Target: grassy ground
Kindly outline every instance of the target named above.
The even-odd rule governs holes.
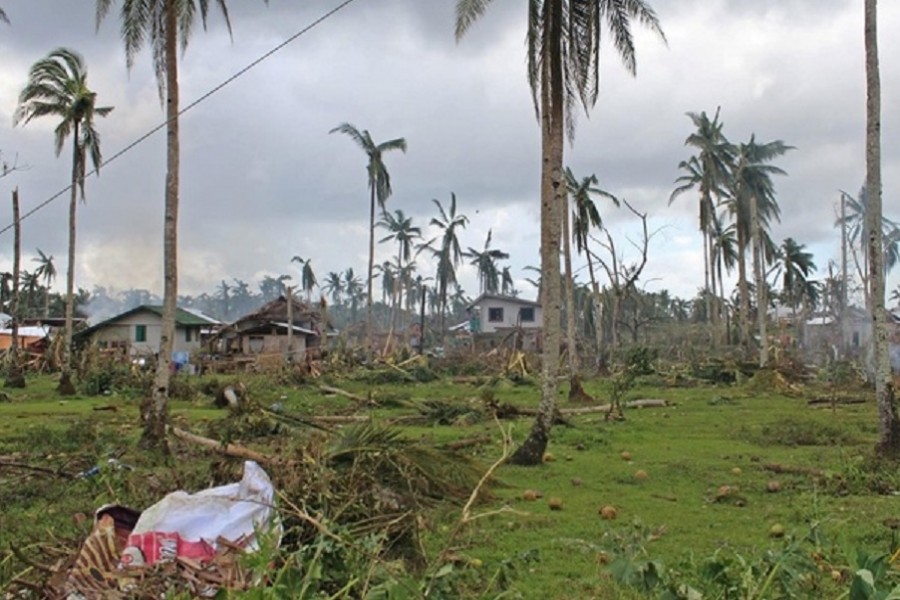
[[[486,514],[450,538],[459,517],[459,508],[439,508],[427,515],[425,541],[429,562],[452,554],[465,569],[479,571],[484,597],[495,597],[505,585],[511,597],[567,599],[660,597],[661,589],[641,590],[641,577],[650,562],[680,584],[699,586],[708,575],[701,565],[745,565],[750,576],[765,580],[766,570],[755,572],[749,567],[787,549],[795,549],[813,532],[815,540],[801,548],[807,559],[827,555],[826,576],[833,570],[843,574],[840,582],[798,571],[797,576],[809,577],[808,598],[836,598],[847,589],[857,550],[888,554],[896,548],[896,531],[884,524],[900,516],[894,491],[900,488],[897,467],[876,464],[871,458],[877,428],[871,390],[858,389],[849,394],[869,401],[815,409],[806,402],[829,393],[811,384],[789,388],[777,380],[728,386],[667,387],[661,379],[640,381],[626,399],[666,399],[669,407],[627,410],[623,421],[606,421],[603,414],[583,414],[554,429],[547,463],[534,468],[504,466],[497,470],[492,500],[475,507],[475,514]],[[100,505],[116,501],[143,508],[174,488],[197,489],[212,481],[215,467],[199,449],[178,447],[178,460],[162,470],[136,450],[138,400],[125,394],[59,399],[49,378],[30,378],[26,390],[7,390],[11,401],[0,404],[0,460],[76,473],[113,456],[137,468],[133,471],[102,470],[101,476],[71,480],[47,473],[0,465],[0,586],[22,570],[6,549],[85,535],[91,522],[82,518]],[[358,381],[334,381],[345,389],[362,394],[372,392],[377,405],[356,412],[382,420],[412,413],[410,405],[433,399],[480,408],[485,397],[521,406],[537,406],[538,387],[501,382],[491,385],[455,384],[446,379],[428,383],[371,385]],[[246,380],[251,397],[262,406],[279,403],[292,414],[347,414],[357,409],[354,401],[321,395],[315,386],[279,385],[263,378]],[[491,442],[468,449],[488,465],[503,454],[501,429],[490,419],[449,425],[407,424],[404,435],[441,442],[489,436]],[[226,417],[227,412],[211,407],[211,399],[201,394],[172,403],[173,421],[202,433],[204,424]],[[531,418],[501,422],[516,442],[528,434]],[[609,381],[586,381],[585,390],[602,402],[609,398]],[[265,451],[267,439],[233,439]],[[615,507],[615,519],[600,518],[600,507]],[[784,528],[784,538],[769,535],[775,524]],[[538,492],[539,500],[524,499],[526,489]],[[561,500],[561,511],[550,508],[549,498]]]

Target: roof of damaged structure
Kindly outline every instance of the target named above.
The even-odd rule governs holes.
[[[219,335],[234,334],[238,332],[251,332],[259,327],[270,327],[274,326],[286,330],[290,321],[293,331],[308,335],[321,335],[319,331],[322,315],[318,309],[295,297],[291,298],[291,320],[288,319],[288,300],[284,295],[267,303],[254,312],[243,316],[220,330]]]

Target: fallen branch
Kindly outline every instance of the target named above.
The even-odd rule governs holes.
[[[585,407],[571,408],[564,408],[559,410],[563,416],[596,413],[605,413],[611,411],[612,404],[605,404]],[[668,400],[660,399],[643,399],[641,400],[636,400],[625,403],[625,408],[644,408],[665,407],[669,406]],[[532,416],[537,415],[539,409],[523,407],[517,409],[519,414],[523,415]]]
[[[169,430],[177,439],[195,444],[231,457],[255,461],[259,463],[266,463],[271,462],[272,458],[245,447],[234,444],[224,444],[219,441],[197,435],[172,426]]]
[[[74,479],[75,475],[71,473],[65,472],[58,469],[54,469],[18,462],[0,461],[0,468],[6,467],[43,473],[57,476],[69,479]]]
[[[358,395],[339,388],[325,385],[320,385],[318,389],[321,393],[339,395],[350,399],[362,404],[366,404],[371,402],[371,398]]]
[[[793,466],[789,466],[778,463],[767,463],[762,466],[763,469],[772,472],[782,474],[797,474],[814,476],[819,477],[825,474],[823,471],[819,469],[811,467]]]
[[[491,436],[481,436],[479,437],[469,438],[458,440],[445,444],[446,449],[457,450],[464,448],[491,443]]]

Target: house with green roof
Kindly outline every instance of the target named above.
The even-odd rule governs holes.
[[[75,338],[77,343],[92,343],[103,349],[119,350],[130,356],[151,355],[156,354],[159,348],[161,335],[163,306],[159,305],[141,305],[77,332]],[[222,325],[220,321],[194,310],[178,308],[176,313],[175,334],[172,353],[186,358],[202,349],[202,338],[211,333]]]

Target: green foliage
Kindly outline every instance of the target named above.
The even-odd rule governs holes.
[[[644,346],[633,346],[621,352],[620,361],[626,370],[630,371],[633,375],[638,376],[653,375],[656,371],[655,364],[658,359],[659,353],[657,349]]]
[[[824,422],[820,420],[804,419],[790,417],[777,420],[762,426],[758,433],[748,433],[748,439],[762,446],[774,445],[791,446],[842,446],[856,443],[856,438],[846,425],[838,422]]]
[[[91,363],[89,367],[79,374],[78,383],[81,392],[86,395],[91,396],[119,393],[137,396],[146,395],[150,390],[153,374],[150,369],[141,368],[126,361],[113,359]]]

